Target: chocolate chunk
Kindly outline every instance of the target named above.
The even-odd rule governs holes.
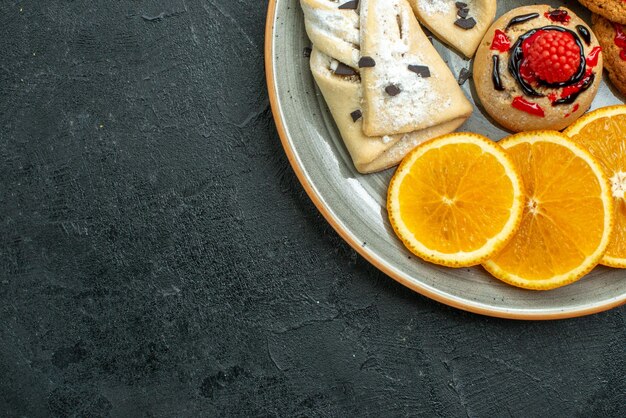
[[[359,68],[366,68],[373,67],[376,65],[375,61],[372,57],[366,56],[362,56],[364,57],[361,57],[358,63]]]
[[[473,17],[468,18],[470,19],[465,19],[461,18],[456,20],[454,24],[463,29],[468,30],[473,28],[476,24],[477,23]]]
[[[391,96],[395,96],[399,94],[401,91],[399,87],[393,84],[389,84],[385,89],[386,93]]]
[[[467,18],[469,12],[469,8],[462,8],[457,11],[457,14],[459,17],[464,19]]]
[[[339,62],[334,72],[336,75],[347,76],[352,76],[357,74],[355,70],[348,66],[340,62]]]
[[[468,69],[464,68],[463,67],[460,71],[457,81],[459,85],[463,85],[471,76],[472,74]]]
[[[351,111],[350,115],[353,121],[354,123],[362,117],[362,113],[361,110],[356,110],[352,112]]]
[[[428,66],[420,65],[409,65],[408,68],[411,71],[415,73],[423,78],[427,78],[431,76],[431,74]]]
[[[311,56],[312,48],[310,47],[305,47],[303,50],[303,55],[305,58],[309,58]]]
[[[338,9],[355,10],[357,9],[359,2],[359,0],[352,0],[342,4],[338,7]]]
[[[467,4],[463,2],[456,2],[455,5],[458,9],[467,8]]]

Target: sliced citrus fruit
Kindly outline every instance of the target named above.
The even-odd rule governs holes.
[[[608,247],[600,263],[613,267],[626,268],[626,200],[625,196],[626,188],[626,105],[621,105],[602,108],[591,112],[576,122],[564,132],[574,141],[590,152],[599,162],[606,175],[610,180],[614,203],[615,221],[614,231]]]
[[[391,225],[398,236],[409,250],[423,259],[437,264],[454,267],[461,267],[479,264],[500,250],[512,236],[521,219],[523,190],[519,176],[512,161],[497,144],[482,136],[470,133],[457,133],[443,136],[423,143],[406,156],[393,177],[388,190],[387,208]]]
[[[512,285],[529,289],[546,290],[560,287],[578,280],[597,265],[608,245],[611,233],[613,218],[613,206],[608,179],[604,175],[599,163],[586,151],[559,132],[551,131],[518,133],[499,142],[507,151],[519,169],[525,189],[525,199],[524,212],[519,230],[503,250],[484,263],[484,267],[497,278]]]

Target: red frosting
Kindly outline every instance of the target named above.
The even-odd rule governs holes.
[[[592,68],[596,66],[597,65],[599,56],[602,49],[600,46],[595,46],[589,54],[586,59],[586,62],[587,66]]]
[[[571,114],[575,113],[579,108],[579,104],[578,103],[574,104],[574,105],[571,113],[567,113],[565,116],[566,118],[570,116],[571,116]]]
[[[498,29],[495,32],[493,40],[490,49],[500,51],[498,52],[504,53],[509,50],[511,45],[510,41],[505,33]]]
[[[622,26],[616,23],[613,24],[615,29],[616,35],[614,39],[615,44],[621,49],[620,54],[620,56],[622,60],[626,60],[626,33],[624,33],[623,28]]]
[[[517,109],[533,115],[541,117],[545,117],[544,111],[539,104],[530,102],[525,99],[521,96],[518,96],[513,99],[512,106]]]
[[[581,89],[589,80],[593,71],[593,69],[598,63],[599,56],[602,50],[600,46],[595,46],[592,50],[588,55],[586,59],[587,67],[584,77],[578,82],[572,85],[564,87],[561,93],[560,97],[565,98],[580,91]]]
[[[564,87],[561,93],[561,98],[564,98],[569,96],[579,91],[585,83],[586,82],[588,81],[589,75],[586,75],[583,79],[573,85]],[[587,73],[590,74],[590,72]]]
[[[567,12],[568,11],[558,9],[548,12],[544,12],[544,16],[554,22],[562,23],[563,25],[567,25],[571,19],[571,18]]]

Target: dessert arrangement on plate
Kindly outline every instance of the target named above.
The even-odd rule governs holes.
[[[598,91],[605,68],[615,88],[626,94],[626,1],[580,1],[594,13],[591,26],[567,8],[544,5],[523,6],[509,11],[495,20],[496,0],[300,0],[311,48],[310,69],[356,169],[364,175],[399,165],[388,187],[387,212],[393,230],[409,251],[426,261],[450,267],[482,266],[496,278],[517,287],[539,290],[555,289],[581,279],[598,264],[626,269],[626,105],[610,106],[586,113]],[[429,32],[473,63],[474,101],[499,125],[515,134],[496,142],[476,132],[456,132],[474,110],[451,70],[432,45]]]

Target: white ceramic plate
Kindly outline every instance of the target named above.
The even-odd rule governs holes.
[[[385,206],[386,191],[393,169],[378,174],[362,175],[355,170],[322,97],[316,87],[303,52],[310,43],[305,32],[302,14],[298,0],[270,0],[266,25],[265,60],[268,89],[274,117],[283,145],[295,172],[310,197],[328,221],[355,250],[388,275],[408,287],[428,297],[458,308],[487,315],[519,319],[553,319],[585,315],[605,310],[626,303],[626,271],[599,267],[586,277],[571,285],[547,292],[528,291],[509,286],[493,278],[480,267],[459,269],[445,268],[423,262],[412,255],[395,236],[388,222]],[[497,141],[508,133],[495,126],[476,105],[474,114],[459,130],[478,132]],[[463,68],[470,68],[470,62],[435,41],[436,47],[456,75]],[[604,82],[591,108],[624,102],[616,91]],[[529,3],[519,0],[499,1],[498,16],[511,9]],[[576,3],[568,2],[567,6],[589,22],[589,13]],[[470,79],[462,87],[472,101],[476,96]],[[549,1],[550,5],[557,6],[563,2]]]

